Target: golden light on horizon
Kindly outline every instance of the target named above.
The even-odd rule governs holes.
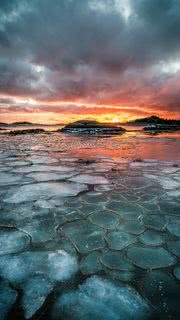
[[[113,117],[111,120],[112,123],[118,123],[119,122],[119,118],[117,117]]]
[[[113,103],[109,104],[88,103],[80,101],[44,100],[40,100],[27,96],[21,96],[0,94],[0,122],[5,122],[9,123],[16,122],[21,122],[25,121],[40,124],[65,124],[76,121],[83,120],[95,120],[101,122],[122,123],[130,121],[138,118],[142,118],[154,115],[161,117],[168,118],[177,119],[176,113],[171,113],[161,110],[156,110],[152,107],[147,105],[142,107],[137,105],[113,105]],[[9,100],[7,108],[3,103],[3,100],[6,101]]]

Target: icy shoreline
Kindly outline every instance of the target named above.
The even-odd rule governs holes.
[[[30,146],[28,138],[19,145],[13,136],[8,146],[1,140],[0,163],[0,294],[1,299],[0,310],[1,319],[52,319],[85,320],[102,318],[106,320],[163,318],[177,319],[180,313],[178,308],[180,271],[179,263],[180,253],[180,204],[179,200],[180,190],[180,162],[176,160],[169,161],[154,159],[126,159],[118,157],[114,159],[102,155],[92,156],[89,149],[89,158],[76,156],[54,150],[51,145],[45,151],[33,142]]]

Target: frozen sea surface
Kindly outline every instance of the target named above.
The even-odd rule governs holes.
[[[22,320],[26,319],[39,320],[83,320],[94,319],[113,320],[180,319],[180,155],[179,151],[180,141],[179,134],[165,134],[157,136],[150,136],[133,132],[114,137],[90,137],[72,136],[54,133],[42,135],[9,136],[5,134],[0,134],[0,320]]]

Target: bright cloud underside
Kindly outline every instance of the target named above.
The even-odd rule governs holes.
[[[180,109],[180,0],[174,0],[33,0],[0,0],[0,122],[7,121],[24,120],[40,122],[66,122],[77,119],[88,118],[96,118],[102,121],[125,121],[132,118],[148,116],[154,114],[168,118],[178,118]]]

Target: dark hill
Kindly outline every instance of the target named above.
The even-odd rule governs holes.
[[[125,132],[126,130],[118,126],[113,125],[108,123],[100,123],[96,121],[88,120],[81,120],[83,121],[78,121],[71,123],[67,125],[61,129],[58,130],[58,132],[72,133],[75,134],[116,134]]]
[[[158,124],[171,125],[180,125],[180,120],[177,120],[165,119],[155,116],[150,116],[152,117],[148,117],[134,120],[135,121],[130,121],[125,124],[128,125],[154,125]]]
[[[30,122],[15,122],[8,125],[13,126],[30,126],[37,125]]]

